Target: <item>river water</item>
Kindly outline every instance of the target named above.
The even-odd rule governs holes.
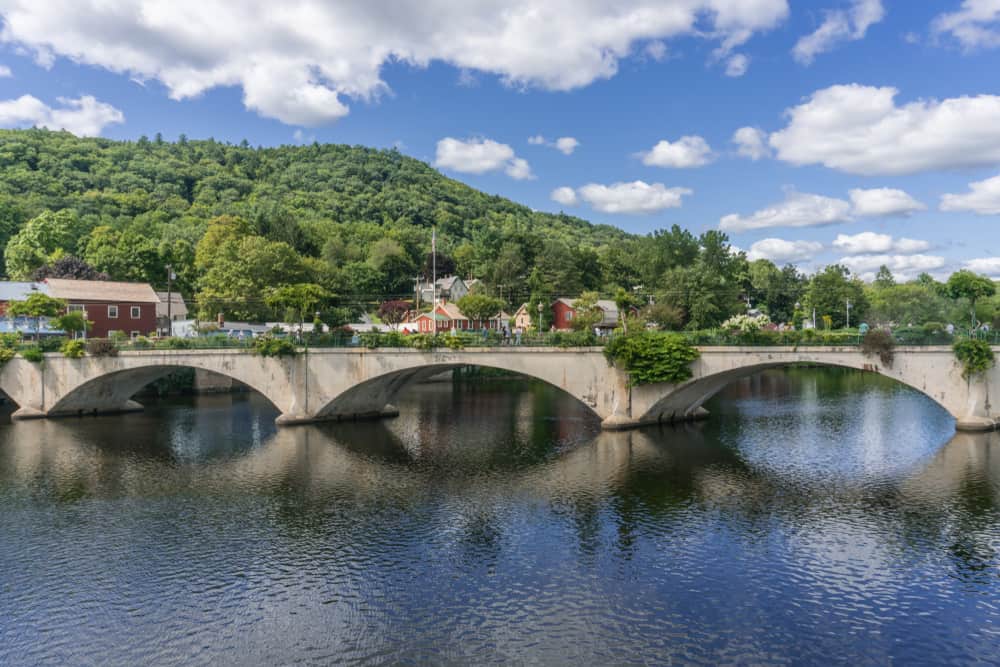
[[[1000,660],[1000,441],[996,435],[953,434],[953,420],[923,395],[872,375],[826,370],[766,372],[733,385],[707,405],[713,416],[703,424],[606,434],[581,405],[553,388],[504,380],[422,385],[404,395],[399,418],[386,422],[274,428],[275,410],[255,394],[160,401],[142,414],[0,425],[0,665],[384,663],[463,664],[945,664]]]

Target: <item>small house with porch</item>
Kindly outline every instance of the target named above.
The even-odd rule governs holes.
[[[471,328],[471,322],[455,304],[447,302],[439,302],[430,312],[422,313],[412,320],[418,324],[419,333],[430,333],[455,330],[467,330]]]

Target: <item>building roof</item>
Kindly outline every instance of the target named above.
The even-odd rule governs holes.
[[[182,319],[186,317],[188,309],[181,292],[171,291],[169,295],[169,305],[170,315],[176,319]],[[156,307],[157,315],[166,317],[168,310],[168,293],[164,291],[162,292],[156,292],[159,302]]]
[[[463,282],[459,276],[454,276],[454,275],[437,279],[437,284],[440,288],[445,289],[451,289],[456,282]]]
[[[456,304],[449,302],[438,305],[438,309],[443,310],[448,317],[454,320],[469,320],[461,311]]]
[[[514,316],[516,317],[522,313],[523,312],[527,313],[528,311],[529,303],[525,302],[515,311]]]
[[[15,301],[23,301],[33,292],[49,293],[48,287],[45,283],[27,282],[0,281],[0,301],[4,302]]]
[[[45,281],[48,286],[50,295],[56,298],[80,301],[92,300],[97,301],[145,303],[160,303],[159,299],[148,283],[137,283],[106,281],[92,281],[50,278]]]

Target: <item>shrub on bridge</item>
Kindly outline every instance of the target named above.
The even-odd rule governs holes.
[[[578,331],[558,331],[551,334],[548,339],[551,344],[564,348],[575,347],[584,347],[595,346],[599,344],[597,337],[590,329]]]
[[[60,352],[67,358],[80,358],[84,356],[86,347],[84,340],[66,340],[60,348]]]
[[[114,341],[109,339],[95,338],[89,338],[86,342],[86,350],[88,355],[95,357],[116,357],[118,354],[118,348]]]
[[[452,335],[448,334],[441,337],[445,347],[452,350],[459,350],[464,349],[466,345],[466,341],[462,335]]]
[[[891,368],[894,360],[894,355],[895,341],[892,335],[888,332],[882,329],[871,329],[865,335],[861,342],[860,349],[865,356],[872,357],[878,357],[883,366]]]
[[[985,341],[977,339],[960,339],[953,344],[953,350],[956,357],[963,365],[963,377],[968,379],[978,374],[983,373],[993,367],[995,363],[994,354],[990,345]]]
[[[154,346],[159,349],[190,349],[194,345],[193,340],[179,337],[168,337],[158,341]]]
[[[265,357],[273,357],[290,356],[295,355],[297,351],[294,343],[287,338],[280,338],[267,335],[254,338],[253,349],[255,353]]]
[[[44,351],[36,345],[34,346],[26,347],[21,350],[21,356],[28,361],[34,363],[40,363],[44,361]]]
[[[137,336],[131,343],[133,348],[141,350],[144,349],[148,349],[152,347],[152,343],[148,337],[142,336]]]
[[[375,330],[371,332],[360,333],[358,337],[360,345],[369,349],[376,349],[381,346],[382,339],[381,334]]]
[[[430,334],[415,334],[408,337],[407,342],[408,346],[415,349],[425,351],[433,349],[439,346],[440,342],[437,336]]]
[[[701,354],[680,335],[672,333],[642,331],[626,336],[615,336],[605,346],[605,354],[610,363],[618,363],[628,373],[630,386],[658,383],[679,383],[692,378],[691,365]]]

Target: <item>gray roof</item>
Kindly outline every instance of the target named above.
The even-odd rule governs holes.
[[[0,302],[21,301],[25,299],[33,292],[40,292],[44,294],[49,294],[49,288],[45,283],[29,282],[0,281]]]

